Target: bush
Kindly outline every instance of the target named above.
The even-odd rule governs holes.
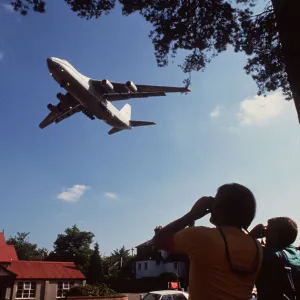
[[[84,286],[77,286],[73,287],[68,291],[67,296],[93,296],[113,296],[118,294],[113,290],[109,288],[106,284],[100,283],[101,284],[97,284],[93,285],[87,284]]]
[[[159,277],[161,280],[170,281],[178,281],[179,279],[178,275],[176,273],[166,272],[161,274],[160,273]]]

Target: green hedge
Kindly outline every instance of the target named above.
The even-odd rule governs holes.
[[[67,298],[69,296],[113,296],[118,294],[113,290],[109,288],[106,284],[100,283],[101,284],[91,285],[87,284],[84,286],[75,286],[70,289],[67,294]]]

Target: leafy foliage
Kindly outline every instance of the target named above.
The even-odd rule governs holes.
[[[103,275],[102,262],[99,251],[99,245],[100,244],[96,243],[94,249],[94,250],[90,257],[88,269],[87,274],[87,282],[90,284],[95,284],[101,282],[103,279]]]
[[[36,12],[43,13],[45,12],[45,5],[46,5],[45,1],[41,0],[16,0],[11,2],[14,8],[14,10],[19,11],[23,16],[27,15],[28,11],[31,9]]]
[[[87,284],[84,286],[76,286],[70,289],[67,294],[67,298],[69,296],[112,296],[117,295],[117,293],[106,285],[102,283],[102,284],[93,285]]]
[[[262,13],[255,15],[250,10],[246,10],[239,13],[239,20],[241,28],[235,40],[235,51],[242,51],[250,56],[246,65],[245,68],[247,74],[252,74],[252,78],[256,81],[259,89],[258,94],[260,95],[267,91],[273,91],[281,87],[288,100],[292,98],[284,63],[283,62],[283,53],[281,44],[279,38],[279,33],[273,8],[271,4],[267,4]]]
[[[18,232],[16,236],[15,237],[11,237],[6,241],[8,245],[14,245],[19,260],[26,260],[30,261],[37,260],[45,260],[48,254],[47,250],[44,248],[39,248],[38,249],[37,244],[30,243],[28,239],[29,233],[22,232]]]
[[[168,65],[170,57],[174,58],[180,49],[187,53],[184,61],[180,66],[185,73],[190,74],[185,81],[188,85],[191,80],[190,75],[192,71],[204,70],[207,64],[220,53],[226,50],[229,46],[233,46],[236,52],[243,52],[249,56],[245,69],[246,73],[251,75],[257,84],[259,95],[282,88],[287,98],[291,99],[290,89],[283,59],[283,55],[273,8],[269,1],[264,9],[257,16],[254,13],[258,0],[237,0],[233,1],[219,0],[192,0],[188,1],[178,0],[169,1],[161,0],[118,0],[122,6],[123,15],[127,16],[138,11],[144,17],[146,21],[152,24],[153,28],[149,35],[153,43],[158,66],[163,67]],[[116,0],[64,0],[78,16],[85,19],[98,18],[103,14],[108,14],[115,6]],[[45,2],[40,0],[19,0],[12,2],[14,9],[24,14],[31,8],[36,12],[45,12]]]
[[[121,263],[122,261],[122,264],[126,263],[130,257],[130,250],[126,250],[125,246],[123,246],[119,249],[117,249],[113,251],[111,255],[112,261],[114,263]]]
[[[71,6],[72,11],[76,12],[78,16],[86,19],[99,18],[103,13],[107,15],[115,6],[115,0],[86,0],[82,1],[74,0],[64,0],[67,4]]]
[[[54,249],[49,254],[46,248],[38,248],[36,244],[31,243],[28,239],[29,233],[22,232],[18,232],[15,237],[11,237],[7,240],[7,244],[14,245],[19,259],[22,260],[37,260],[60,261],[69,261],[74,262],[77,266],[87,277],[88,283],[92,285],[88,287],[87,292],[96,293],[95,290],[105,287],[98,284],[106,278],[132,278],[135,264],[135,257],[130,255],[130,250],[126,250],[124,246],[119,249],[114,250],[112,254],[108,257],[101,257],[99,249],[99,244],[95,243],[93,251],[90,247],[93,241],[94,235],[92,232],[80,231],[78,227],[75,225],[69,228],[66,228],[64,234],[59,234],[54,243]],[[97,287],[93,286],[94,283]]]
[[[135,264],[136,260],[136,256],[130,255],[130,250],[125,250],[127,249],[123,246],[119,249],[117,249],[112,252],[111,255],[102,259],[102,264],[104,277],[107,279],[133,278],[134,276]]]
[[[120,249],[117,249],[112,252],[111,256],[106,258],[106,273],[108,278],[122,278],[128,273],[127,271],[131,257],[129,253],[131,251],[126,249],[123,245]]]
[[[80,231],[76,225],[65,230],[65,234],[59,234],[53,246],[54,250],[49,254],[48,260],[55,261],[70,261],[74,262],[81,271],[85,274],[87,274],[87,272],[90,256],[93,251],[90,246],[93,241],[94,235],[92,232]]]

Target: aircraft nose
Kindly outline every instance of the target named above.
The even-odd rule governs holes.
[[[52,65],[53,61],[54,60],[50,57],[48,58],[47,59],[47,63],[48,67]]]
[[[55,69],[57,64],[56,63],[53,59],[54,58],[48,57],[46,61],[47,61],[47,65],[50,72]]]

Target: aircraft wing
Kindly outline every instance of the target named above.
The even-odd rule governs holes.
[[[106,91],[102,84],[102,80],[95,80],[91,79],[90,82],[91,85],[99,95],[104,94],[109,101],[116,101],[134,98],[140,98],[160,96],[166,96],[166,93],[185,93],[191,91],[186,87],[173,87],[167,86],[145,85],[135,84],[137,91],[135,92],[128,90],[125,83],[110,82],[114,88],[113,91]]]
[[[106,99],[109,101],[117,101],[135,98],[146,98],[151,97],[166,96],[166,93],[162,92],[158,92],[154,93],[145,92],[139,93],[140,92],[132,93],[127,91],[127,93],[109,93],[105,95]]]
[[[74,107],[63,112],[57,112],[59,113],[54,112],[50,112],[46,118],[40,123],[39,127],[42,129],[48,126],[53,123],[58,123],[71,116],[81,111],[81,105],[78,105]]]

